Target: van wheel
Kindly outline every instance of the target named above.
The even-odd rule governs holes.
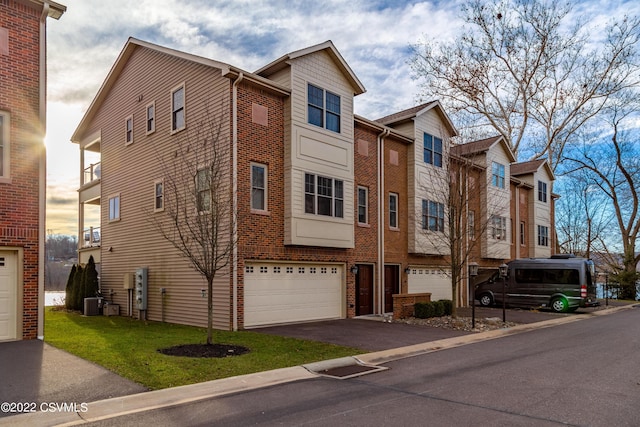
[[[566,300],[563,298],[558,297],[560,298],[555,298],[551,303],[551,307],[554,312],[559,313],[566,312],[568,308],[568,304]]]
[[[493,305],[493,299],[491,295],[487,293],[483,294],[482,294],[479,299],[480,305],[486,307]]]

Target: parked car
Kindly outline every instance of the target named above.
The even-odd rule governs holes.
[[[508,268],[505,283],[504,299],[506,304],[512,307],[547,307],[556,312],[574,311],[580,307],[595,306],[599,304],[596,296],[595,267],[592,260],[571,255],[558,255],[550,258],[543,258],[517,259],[507,263]],[[503,282],[497,271],[487,279],[477,284],[475,292],[475,297],[482,306],[501,305],[503,300]]]

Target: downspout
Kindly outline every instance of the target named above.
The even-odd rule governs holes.
[[[384,314],[384,228],[385,224],[384,217],[384,204],[385,198],[384,193],[384,150],[383,148],[384,140],[390,133],[390,129],[385,129],[377,136],[377,171],[378,175],[377,184],[377,200],[378,222],[378,272],[377,276],[378,294],[378,314]]]
[[[44,295],[45,243],[46,237],[45,232],[46,222],[46,150],[44,139],[37,141],[40,145],[39,150],[39,166],[38,205],[39,211],[38,215],[39,227],[38,233],[39,237],[38,245],[39,249],[38,254],[38,294],[37,339],[44,340]],[[43,9],[40,18],[39,28],[40,32],[39,43],[39,108],[40,136],[43,138],[46,131],[46,22],[49,12],[49,4],[45,1],[43,4]]]
[[[232,254],[232,269],[233,303],[233,331],[238,331],[238,273],[237,269],[238,265],[238,250],[237,245],[238,227],[237,223],[238,213],[237,191],[238,187],[238,173],[237,169],[238,165],[237,156],[238,152],[237,105],[238,96],[237,95],[237,87],[244,77],[241,71],[232,86],[232,170],[232,184],[233,198],[232,207],[233,213],[232,217],[233,225],[232,237],[233,241]]]

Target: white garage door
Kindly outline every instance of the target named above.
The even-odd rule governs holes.
[[[431,300],[436,301],[442,299],[452,300],[451,276],[449,272],[438,269],[420,268],[412,268],[408,276],[408,287],[409,293],[431,293]]]
[[[0,341],[16,339],[17,321],[17,257],[14,252],[0,251]]]
[[[343,301],[343,269],[341,265],[331,265],[247,263],[245,267],[244,282],[244,326],[249,327],[316,320],[334,319],[343,317],[342,313]]]

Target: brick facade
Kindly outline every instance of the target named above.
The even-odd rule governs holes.
[[[0,177],[0,249],[13,252],[17,255],[19,279],[17,301],[22,303],[17,312],[18,329],[17,339],[33,339],[43,332],[38,328],[41,308],[38,304],[40,283],[44,283],[44,267],[40,265],[40,240],[45,225],[40,223],[43,207],[44,181],[41,169],[44,163],[45,150],[43,139],[45,133],[41,117],[42,109],[40,104],[44,91],[44,84],[41,80],[41,67],[45,67],[40,49],[41,14],[44,6],[37,2],[25,2],[14,0],[0,0],[0,79],[0,111],[10,124],[8,146],[4,150],[4,154],[9,156],[9,172]],[[55,10],[51,9],[48,16],[58,17],[65,11],[58,4]]]

